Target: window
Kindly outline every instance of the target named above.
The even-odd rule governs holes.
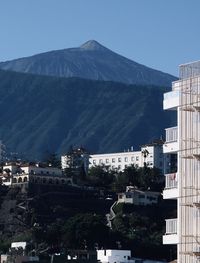
[[[118,169],[121,169],[121,165],[118,165]]]
[[[115,158],[112,158],[112,163],[115,163]]]
[[[147,199],[151,201],[155,201],[156,199],[156,198],[151,196],[147,196]]]
[[[121,162],[121,158],[118,158],[118,162]]]
[[[131,157],[131,161],[134,161],[134,157],[135,156]]]
[[[96,164],[96,160],[93,160],[93,164]]]
[[[139,161],[139,156],[136,156],[136,161]]]
[[[106,163],[109,163],[109,159],[106,159]]]
[[[128,162],[128,157],[125,157],[124,160],[126,162]]]
[[[103,163],[102,159],[100,159],[99,162],[101,165]]]

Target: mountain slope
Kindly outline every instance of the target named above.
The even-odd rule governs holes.
[[[96,81],[71,78],[67,79],[63,78],[47,77],[13,72],[9,72],[0,70],[0,138],[10,151],[22,153],[31,159],[40,158],[46,152],[53,152],[62,153],[67,151],[70,145],[83,145],[93,152],[105,152],[120,151],[133,145],[135,148],[142,144],[149,142],[152,139],[160,137],[166,127],[170,126],[172,122],[172,117],[171,113],[164,113],[162,109],[162,104],[163,88],[148,86],[134,86],[111,82]]]
[[[93,40],[87,42],[78,48],[71,48],[62,50],[52,51],[28,57],[0,63],[0,69],[13,70],[19,72],[32,73],[36,74],[63,77],[78,77],[97,80],[107,80],[131,84],[153,85],[170,86],[172,81],[176,80],[175,77],[157,70],[152,69],[137,63],[115,53]]]

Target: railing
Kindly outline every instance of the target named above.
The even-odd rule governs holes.
[[[166,219],[166,234],[177,234],[177,218],[173,219]]]
[[[172,82],[172,90],[175,91],[180,90],[180,87],[181,85],[179,80],[177,81]]]
[[[166,93],[164,93],[164,100],[168,100],[171,99],[169,100],[176,98],[178,98],[180,95],[180,91],[178,90],[174,90]]]
[[[177,173],[173,173],[169,174],[165,174],[165,187],[166,189],[177,188],[178,183],[177,178]]]
[[[166,131],[166,143],[172,142],[176,142],[178,138],[178,131],[177,127],[173,127],[165,129]]]

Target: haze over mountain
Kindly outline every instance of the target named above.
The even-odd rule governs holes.
[[[7,147],[8,151],[21,153],[30,159],[41,158],[45,152],[51,152],[64,153],[68,150],[70,145],[84,146],[92,152],[103,152],[122,151],[133,145],[135,149],[139,146],[161,136],[164,132],[164,128],[172,126],[172,113],[167,113],[162,110],[162,100],[163,94],[167,89],[162,87],[158,87],[134,85],[127,85],[120,83],[88,80],[72,78],[61,78],[41,76],[0,70],[0,138]]]
[[[96,80],[101,80],[121,82],[123,83],[132,84],[150,85],[171,86],[172,81],[177,79],[173,76],[137,63],[118,54],[101,45],[97,41],[91,40],[77,48],[71,48],[43,53],[28,57],[22,58],[0,63],[0,69],[11,70],[21,72],[62,77],[77,77]]]

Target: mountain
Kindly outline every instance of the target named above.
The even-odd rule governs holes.
[[[120,151],[134,145],[135,150],[139,146],[161,136],[165,128],[171,126],[174,118],[171,112],[166,113],[162,109],[162,104],[163,94],[167,89],[162,87],[158,87],[135,85],[127,85],[120,83],[97,81],[73,78],[61,78],[41,76],[0,70],[0,138],[7,147],[8,151],[17,152],[33,160],[40,158],[48,152],[64,153],[68,150],[70,145],[84,146],[92,152],[107,152]]]
[[[0,69],[11,70],[19,72],[29,73],[62,77],[77,77],[96,80],[114,81],[129,84],[150,85],[171,86],[171,82],[177,79],[173,76],[144,66],[113,52],[95,41],[91,40],[77,48],[71,48],[43,53],[29,57],[22,58],[0,63]]]

